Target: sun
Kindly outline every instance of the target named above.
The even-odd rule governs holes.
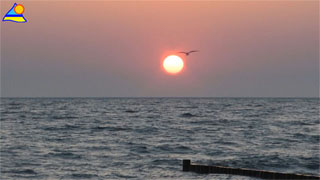
[[[19,4],[17,5],[16,5],[14,9],[15,13],[20,14],[22,14],[24,11],[24,6],[20,4]]]
[[[170,55],[166,57],[163,62],[163,66],[166,71],[171,74],[175,74],[180,72],[183,68],[184,67],[184,63],[182,59],[178,56],[174,55]]]

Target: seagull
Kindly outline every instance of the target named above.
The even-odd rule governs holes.
[[[200,52],[197,50],[191,50],[193,51],[183,52],[179,52],[177,53],[182,53],[186,55],[187,56],[191,53],[196,52]]]

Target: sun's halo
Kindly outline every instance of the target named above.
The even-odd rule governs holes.
[[[182,58],[178,57],[180,56],[174,55],[170,55],[166,57],[163,62],[163,66],[166,71],[171,74],[175,74],[180,72],[183,68],[184,67],[184,63],[182,59]]]

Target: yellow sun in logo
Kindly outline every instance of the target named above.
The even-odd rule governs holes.
[[[18,14],[22,14],[24,11],[24,6],[20,4],[17,4],[14,9],[14,12]]]

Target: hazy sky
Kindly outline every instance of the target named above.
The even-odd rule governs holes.
[[[319,97],[319,1],[275,1],[263,2],[255,1],[167,2],[135,2],[79,1],[27,1],[21,2],[25,8],[24,16],[28,23],[1,22],[1,97],[33,97],[106,96],[206,96],[219,97],[223,96],[278,97]],[[173,76],[163,72],[162,63],[164,56],[183,50],[197,49],[201,51],[184,58],[186,66],[182,73]],[[15,1],[6,2],[1,1],[1,20]]]

